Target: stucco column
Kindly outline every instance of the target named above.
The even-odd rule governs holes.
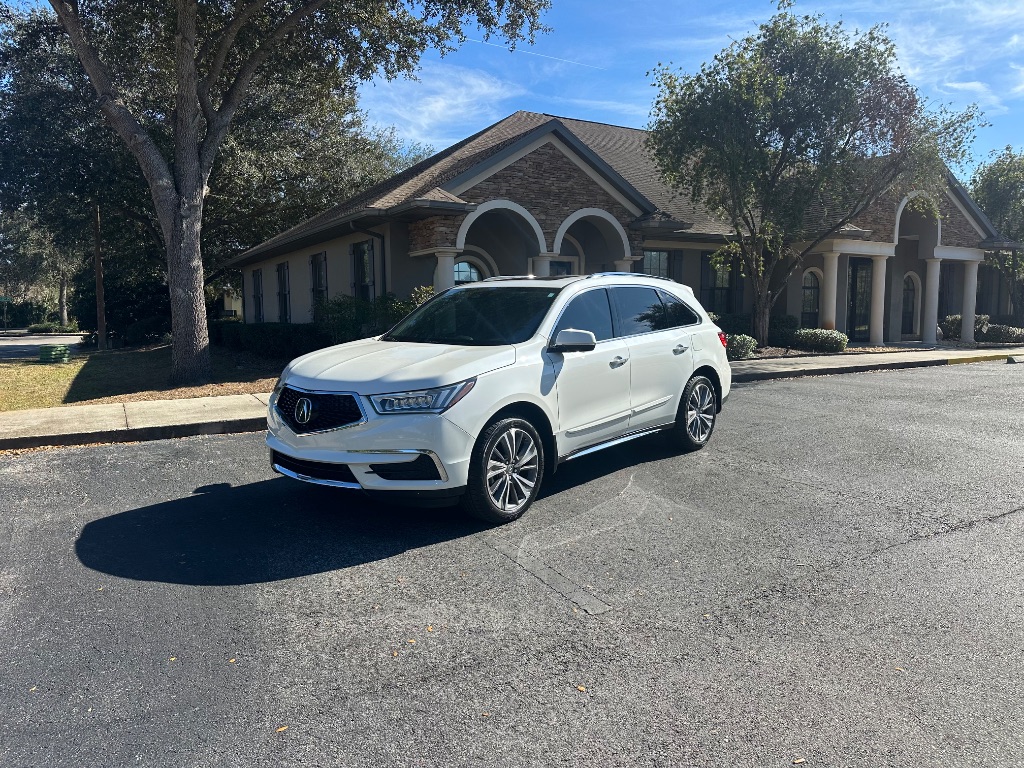
[[[886,267],[888,256],[873,256],[870,322],[869,329],[869,340],[872,345],[884,345],[884,312]]]
[[[964,271],[964,277],[962,307],[961,341],[974,342],[974,334],[976,310],[976,300],[979,262],[975,261],[963,261]]]
[[[435,252],[436,262],[433,285],[436,292],[440,292],[448,289],[454,287],[454,264],[457,251],[451,250],[439,250]]]
[[[838,261],[840,253],[834,251],[823,253],[824,263],[824,269],[823,273],[824,283],[822,287],[820,312],[821,316],[821,328],[832,330],[836,329],[837,311]]]
[[[550,263],[552,259],[552,254],[548,253],[543,253],[534,257],[533,262],[533,275],[537,277],[546,277],[550,276]]]
[[[629,259],[625,259],[623,260],[617,260],[614,262],[616,271],[621,272],[633,272],[633,265],[634,261]]]
[[[937,323],[941,260],[937,258],[930,258],[926,260],[926,276],[924,292],[924,307],[921,332],[923,343],[936,343],[937,339],[936,335]]]

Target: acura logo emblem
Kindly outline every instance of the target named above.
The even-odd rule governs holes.
[[[294,415],[296,422],[303,425],[307,424],[311,420],[313,413],[313,406],[312,402],[309,398],[303,397],[296,402],[294,411]]]

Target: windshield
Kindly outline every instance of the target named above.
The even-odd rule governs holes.
[[[380,339],[388,341],[487,346],[522,343],[534,335],[560,289],[548,287],[474,287],[452,289],[418,308]]]

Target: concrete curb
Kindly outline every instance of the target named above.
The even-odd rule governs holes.
[[[267,421],[265,416],[258,417],[194,423],[71,433],[60,435],[26,436],[4,438],[0,436],[0,450],[12,450],[45,447],[71,446],[99,443],[135,442],[196,436],[253,432],[264,431],[267,427]]]
[[[1005,353],[995,353],[968,357],[904,361],[896,361],[889,363],[879,363],[826,367],[745,373],[733,373],[733,383],[745,383],[776,379],[795,378],[888,370],[897,370],[950,365],[1013,360],[1015,356]]]

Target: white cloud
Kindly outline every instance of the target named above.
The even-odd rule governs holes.
[[[1000,97],[985,83],[978,81],[969,82],[948,82],[943,84],[944,89],[964,96],[981,107],[989,115],[1005,114],[1008,110]]]
[[[526,93],[522,86],[496,77],[480,70],[456,66],[440,62],[424,63],[417,80],[402,79],[390,82],[378,80],[363,86],[360,91],[362,108],[366,109],[372,121],[383,126],[394,125],[403,139],[428,144],[439,150],[459,141],[490,122],[494,122],[516,110],[515,104],[510,102]]]

